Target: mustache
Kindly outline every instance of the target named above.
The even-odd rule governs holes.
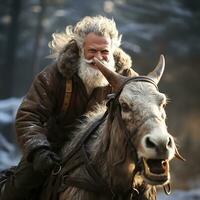
[[[94,63],[93,59],[91,59],[89,60],[84,58],[84,61],[88,64]]]
[[[94,59],[88,59],[84,58],[83,60],[88,64],[95,64]],[[99,60],[104,63],[104,60],[103,59]]]

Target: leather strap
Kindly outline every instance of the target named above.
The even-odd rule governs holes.
[[[65,94],[62,107],[62,111],[65,112],[66,112],[69,106],[71,98],[72,90],[72,80],[71,79],[67,79],[66,82],[65,90]]]

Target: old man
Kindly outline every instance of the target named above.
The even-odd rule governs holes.
[[[48,175],[53,171],[57,169],[60,163],[59,152],[66,141],[70,139],[70,134],[85,112],[92,110],[97,103],[101,103],[112,90],[107,81],[101,73],[95,66],[93,60],[94,56],[103,62],[107,63],[110,69],[126,76],[131,76],[134,72],[131,68],[131,58],[120,48],[121,38],[119,34],[114,21],[102,16],[85,17],[74,26],[67,26],[64,33],[53,33],[53,40],[48,44],[52,51],[51,57],[56,58],[54,64],[48,66],[36,76],[30,88],[22,102],[18,110],[16,118],[16,131],[18,141],[23,153],[23,157],[13,175],[8,178],[2,190],[1,200],[15,200],[32,199],[34,194],[38,191]]]

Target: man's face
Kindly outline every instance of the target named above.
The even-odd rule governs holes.
[[[83,50],[80,60],[80,65],[78,73],[81,78],[86,86],[87,90],[89,87],[89,90],[94,88],[97,87],[102,87],[108,85],[108,82],[101,72],[97,69],[93,60],[94,56],[103,62],[106,62],[109,67],[110,70],[115,71],[115,62],[112,49],[111,46],[111,41],[109,38],[105,37],[99,36],[93,33],[89,33],[86,37],[84,41]]]
[[[85,38],[83,47],[84,51],[84,56],[86,60],[89,64],[91,67],[96,68],[94,62],[92,61],[94,57],[98,58],[99,60],[109,62],[112,55],[112,60],[113,58],[113,53],[111,47],[111,42],[110,38],[105,37],[96,35],[95,33],[89,33]]]

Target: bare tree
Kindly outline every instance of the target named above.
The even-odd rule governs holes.
[[[38,16],[38,23],[36,29],[36,34],[34,46],[33,50],[32,63],[32,71],[33,76],[38,72],[39,68],[39,61],[41,52],[42,40],[43,33],[44,31],[43,22],[45,15],[46,5],[46,1],[44,0],[40,0],[40,5],[41,9]]]
[[[6,53],[5,63],[3,68],[2,71],[1,77],[4,81],[4,86],[6,86],[6,90],[4,90],[2,95],[4,99],[5,98],[12,96],[13,83],[14,73],[14,64],[15,62],[18,38],[19,28],[19,17],[21,10],[21,0],[12,0],[10,12],[11,20],[10,26],[8,30],[7,38]]]

